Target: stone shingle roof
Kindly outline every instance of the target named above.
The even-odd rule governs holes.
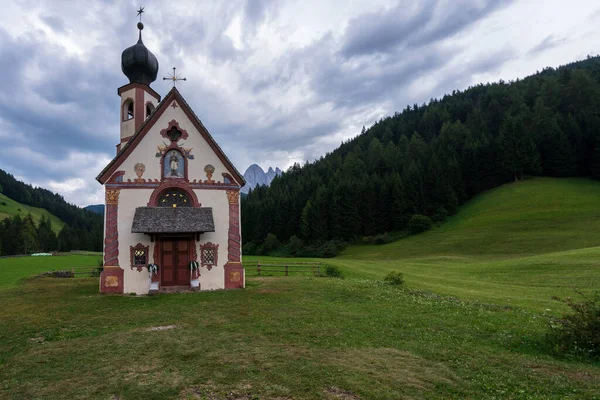
[[[210,207],[193,208],[189,207],[179,207],[175,208],[163,207],[137,207],[132,226],[132,233],[190,233],[211,232],[215,232],[212,210]]]

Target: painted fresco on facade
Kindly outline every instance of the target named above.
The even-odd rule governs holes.
[[[184,178],[184,159],[182,154],[177,150],[171,150],[165,154],[164,164],[163,177],[166,178]]]

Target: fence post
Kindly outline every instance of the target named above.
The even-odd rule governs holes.
[[[258,266],[257,268],[258,276],[261,276],[261,274],[260,261],[258,261]]]
[[[313,264],[312,267],[313,276],[316,276],[316,265]]]
[[[285,276],[288,276],[288,266],[286,263],[285,268]]]

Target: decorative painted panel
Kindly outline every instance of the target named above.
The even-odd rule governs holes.
[[[163,178],[185,178],[185,161],[182,153],[177,150],[169,150],[165,155],[164,163],[163,168]]]

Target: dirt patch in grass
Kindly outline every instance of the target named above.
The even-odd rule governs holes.
[[[433,389],[438,384],[454,385],[457,379],[449,368],[439,363],[432,362],[417,356],[412,353],[391,348],[364,348],[333,351],[323,354],[323,362],[339,368],[344,368],[348,373],[396,386],[409,387],[414,389],[425,390]]]
[[[257,293],[263,293],[276,294],[280,293],[279,291],[270,289],[260,289],[262,290],[258,290]]]
[[[530,369],[537,374],[559,378],[568,379],[566,380],[582,383],[592,383],[597,381],[598,377],[597,375],[593,375],[585,371],[577,370],[579,371],[574,371],[562,369],[556,366],[547,364],[532,364],[527,366]]]
[[[325,389],[324,392],[328,399],[343,400],[360,400],[360,397],[349,391],[343,390],[332,386]]]

